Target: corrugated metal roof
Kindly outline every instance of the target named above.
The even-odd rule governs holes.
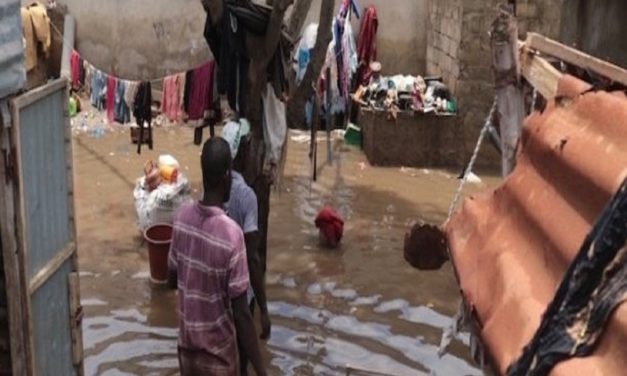
[[[531,340],[539,325],[541,317],[566,271],[598,216],[627,175],[627,97],[622,93],[594,92],[578,95],[589,88],[588,84],[565,75],[559,85],[560,94],[571,99],[560,99],[550,102],[544,113],[534,113],[525,122],[516,169],[497,189],[481,196],[469,198],[445,226],[451,254],[465,300],[480,325],[480,335],[498,372],[502,373],[522,352],[523,347]],[[619,375],[627,368],[627,305],[623,304],[612,316],[596,350],[590,357],[565,361],[553,369],[552,375]]]
[[[3,98],[18,91],[24,86],[26,78],[25,74],[20,9],[20,0],[2,0],[0,3],[0,98]]]

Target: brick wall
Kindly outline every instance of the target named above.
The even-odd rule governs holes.
[[[0,375],[11,375],[11,362],[9,342],[9,333],[7,305],[4,270],[2,252],[2,244],[0,240]]]
[[[498,14],[498,8],[505,0],[432,0],[429,9],[429,27],[427,47],[427,75],[441,75],[458,100],[458,124],[456,144],[459,164],[466,163],[475,146],[479,134],[494,98],[493,80],[489,31],[493,22]],[[525,36],[527,31],[535,31],[554,38],[558,35],[562,0],[518,0],[518,11],[521,37]],[[500,157],[493,147],[484,144],[478,166],[500,166]]]

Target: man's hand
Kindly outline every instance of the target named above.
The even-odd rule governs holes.
[[[260,316],[261,328],[261,334],[260,339],[264,340],[268,340],[270,338],[271,332],[271,326],[272,326],[270,318],[268,313],[266,312],[261,312]]]

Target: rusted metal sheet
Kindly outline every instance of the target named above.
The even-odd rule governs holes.
[[[518,356],[537,330],[542,315],[567,269],[599,214],[627,175],[627,98],[623,93],[589,92],[579,95],[590,86],[568,75],[559,80],[558,101],[551,101],[544,113],[533,113],[525,122],[516,169],[497,189],[480,196],[469,198],[445,226],[452,259],[466,303],[479,323],[479,333],[497,371],[502,374]],[[627,368],[627,305],[623,304],[614,312],[595,352],[590,357],[565,361],[554,368],[552,375],[619,375]]]

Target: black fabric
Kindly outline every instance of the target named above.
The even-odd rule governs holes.
[[[84,60],[81,58],[79,58],[79,79],[80,87],[84,87],[85,83],[86,72],[84,64]]]
[[[186,76],[184,90],[184,99],[183,107],[186,113],[189,113],[189,103],[191,86],[192,82],[193,72],[192,70],[186,72]]]
[[[627,181],[626,179],[617,193],[603,212],[582,246],[577,256],[569,268],[554,297],[543,316],[541,323],[531,342],[524,348],[522,356],[507,369],[507,376],[525,375],[539,376],[549,374],[556,364],[573,357],[582,357],[590,355],[602,334],[608,320],[618,305],[627,298]]]
[[[152,119],[152,111],[151,107],[152,103],[152,99],[151,82],[141,82],[138,88],[133,108],[133,114],[137,121],[138,125],[143,126],[143,122],[151,123]]]

